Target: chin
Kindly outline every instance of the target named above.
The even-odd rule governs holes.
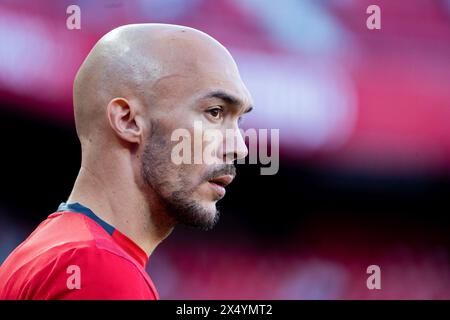
[[[208,216],[214,217],[217,213],[216,201],[206,201],[202,203],[201,204],[201,205],[206,213],[208,214]]]

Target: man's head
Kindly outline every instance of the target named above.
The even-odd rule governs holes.
[[[238,119],[251,109],[251,97],[241,79],[236,64],[228,51],[219,43],[207,34],[188,27],[159,24],[139,24],[120,27],[106,34],[94,47],[79,70],[74,83],[74,103],[77,132],[82,146],[84,166],[108,167],[109,160],[121,163],[120,168],[146,197],[151,212],[157,211],[176,222],[208,229],[214,225],[218,217],[216,202],[224,196],[222,185],[228,184],[236,174],[232,161],[247,156],[247,149],[238,128]],[[213,165],[202,162],[175,164],[172,158],[173,147],[179,142],[171,139],[173,132],[184,128],[192,138],[192,159],[197,153],[194,128],[199,125],[204,130],[215,130],[223,133],[224,139],[201,140],[201,147],[212,149],[216,161]],[[226,146],[225,132],[235,131],[234,143]]]

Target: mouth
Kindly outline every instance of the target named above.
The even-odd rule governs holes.
[[[217,177],[208,181],[211,183],[213,183],[223,187],[229,186],[228,185],[233,181],[234,177],[235,176],[230,175],[224,175]]]
[[[208,181],[210,185],[218,195],[220,199],[221,198],[224,197],[224,196],[226,192],[225,187],[229,185],[233,180],[235,176],[229,175],[223,175],[218,177],[217,177]]]

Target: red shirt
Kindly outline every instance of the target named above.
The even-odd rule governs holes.
[[[159,299],[158,294],[151,280],[145,270],[148,257],[144,251],[126,236],[98,217],[89,209],[78,203],[67,204],[62,203],[56,212],[52,214],[36,228],[32,234],[10,254],[0,268],[0,299]]]

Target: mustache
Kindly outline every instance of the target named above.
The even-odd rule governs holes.
[[[225,164],[218,167],[215,167],[212,171],[205,175],[205,180],[208,181],[212,179],[216,178],[223,175],[232,175],[233,177],[236,176],[236,168],[234,164]]]

